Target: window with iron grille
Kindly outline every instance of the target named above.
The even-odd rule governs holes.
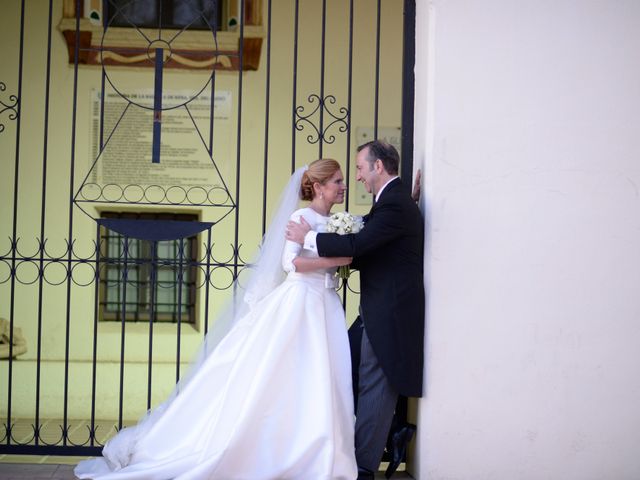
[[[160,241],[156,242],[125,237],[102,226],[101,230],[99,307],[101,321],[121,321],[124,314],[125,321],[142,322],[176,322],[195,323],[196,291],[197,236],[181,240]],[[198,221],[196,214],[188,214],[133,212],[101,212],[101,218],[157,220]],[[124,288],[125,270],[127,280]],[[183,279],[179,283],[180,273]],[[127,249],[125,253],[125,240]]]
[[[138,0],[134,1],[128,0],[111,0],[104,4],[108,23],[113,27],[124,27],[159,28],[159,21],[164,29],[180,29],[184,28],[208,30],[220,30],[223,25],[224,0],[214,0]]]

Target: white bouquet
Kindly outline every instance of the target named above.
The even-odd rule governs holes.
[[[329,233],[336,233],[341,235],[354,233],[358,233],[364,227],[364,223],[362,217],[353,215],[347,212],[339,212],[332,215],[327,221],[326,230]],[[337,275],[342,279],[348,278],[350,274],[350,268],[347,264],[338,268]]]

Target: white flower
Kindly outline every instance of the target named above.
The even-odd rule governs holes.
[[[327,232],[332,233],[337,233],[341,235],[353,233],[358,233],[363,228],[364,224],[361,216],[355,216],[347,212],[339,212],[332,215],[327,222]]]
[[[358,233],[364,227],[364,223],[362,217],[353,215],[347,212],[339,212],[334,214],[327,220],[326,231],[330,233],[336,233],[341,235],[353,233]],[[338,268],[336,274],[343,280],[348,278],[350,274],[350,267],[346,265]]]

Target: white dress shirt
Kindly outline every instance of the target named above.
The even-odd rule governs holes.
[[[398,176],[394,176],[385,183],[378,192],[375,197],[375,202],[377,202],[378,201],[380,196],[383,191],[387,186],[390,183],[397,178],[399,178]]]

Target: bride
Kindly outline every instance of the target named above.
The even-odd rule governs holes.
[[[335,268],[350,263],[351,258],[320,258],[283,238],[288,219],[300,220],[301,215],[316,231],[324,231],[332,205],[343,202],[346,188],[338,161],[321,158],[294,173],[284,193],[245,290],[207,336],[190,372],[176,387],[169,399],[153,410],[135,426],[123,429],[104,446],[103,457],[80,462],[74,473],[81,479],[199,480],[210,479],[274,480],[279,479],[319,480],[354,479],[358,476],[354,453],[354,421],[349,348],[343,309],[335,288]],[[298,197],[310,201],[308,207],[297,210]]]

